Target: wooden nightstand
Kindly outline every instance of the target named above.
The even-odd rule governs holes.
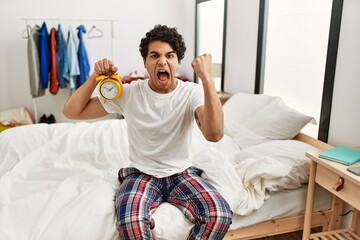
[[[314,239],[339,239],[343,240],[354,239],[360,239],[360,237],[354,233],[356,233],[357,221],[359,217],[360,201],[360,177],[345,170],[348,166],[319,158],[318,156],[320,152],[315,151],[305,153],[311,160],[311,164],[306,205],[305,218],[303,232],[303,240]],[[344,229],[339,229],[341,222],[339,221],[333,221],[325,232],[310,234],[311,222],[311,218],[313,209],[313,205],[315,184],[319,184],[333,194],[333,205],[338,203],[342,207],[341,200],[342,200],[354,207],[354,210],[351,227]],[[356,163],[355,165],[360,165],[360,163]]]

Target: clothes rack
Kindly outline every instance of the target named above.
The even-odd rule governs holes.
[[[24,30],[22,34],[22,38],[26,39],[27,38],[23,36],[26,32],[28,37],[29,35],[29,21],[42,21],[65,22],[63,21],[70,22],[106,22],[110,24],[111,47],[111,57],[114,62],[115,62],[114,48],[115,44],[114,29],[114,22],[118,21],[115,19],[100,19],[92,18],[88,19],[76,18],[39,18],[28,17],[24,18],[20,18],[25,22],[25,25],[26,29]],[[36,101],[36,97],[32,97],[33,103],[35,122],[36,124],[38,120],[38,114]]]
[[[28,22],[31,21],[54,21],[61,22],[59,21],[78,22],[107,22],[110,24],[111,44],[112,47],[111,48],[112,60],[115,61],[114,56],[114,48],[115,44],[114,33],[114,22],[118,21],[115,19],[85,19],[77,18],[79,19],[73,18],[22,18],[23,21],[25,21],[25,25],[27,32],[28,30]]]

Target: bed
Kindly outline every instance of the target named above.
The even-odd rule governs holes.
[[[118,236],[115,225],[114,204],[114,196],[118,185],[117,174],[118,168],[128,166],[128,145],[125,119],[107,119],[97,121],[48,124],[36,124],[17,127],[3,131],[0,135],[0,239],[8,240],[29,239],[89,239],[116,240]],[[308,123],[314,123],[314,119],[287,106],[279,97],[273,96],[236,93],[224,104],[225,135],[219,143],[207,142],[195,127],[190,148],[190,159],[195,166],[203,169],[203,177],[208,179],[220,192],[229,203],[234,213],[233,222],[225,239],[249,239],[302,229],[305,206],[309,168],[309,160],[305,156],[305,152],[316,149],[324,150],[331,147],[300,132]],[[155,222],[153,233],[156,239],[186,239],[193,225],[185,219],[177,208],[167,203],[162,203],[152,216]],[[335,201],[328,192],[319,187],[316,191],[314,209],[313,226],[320,226],[326,229],[338,224],[341,202]]]

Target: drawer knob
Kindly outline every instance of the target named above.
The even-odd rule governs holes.
[[[336,182],[332,188],[334,190],[338,192],[339,191],[343,188],[344,184],[344,178],[340,177],[339,177],[337,182]]]

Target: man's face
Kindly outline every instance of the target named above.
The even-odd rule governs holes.
[[[176,72],[179,66],[178,56],[169,43],[164,42],[160,41],[154,41],[149,44],[147,57],[144,61],[144,65],[148,72],[150,76],[149,85],[152,90],[159,93],[166,93],[170,92],[176,88],[177,84],[175,77]]]

